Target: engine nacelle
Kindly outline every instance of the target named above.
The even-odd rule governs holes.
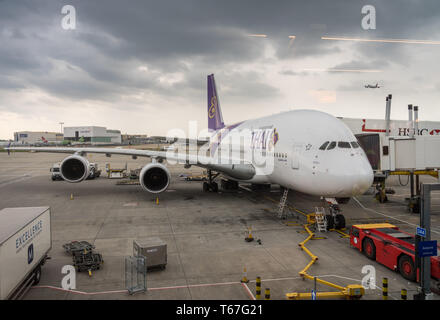
[[[77,155],[73,155],[66,158],[61,162],[60,167],[60,173],[63,179],[68,182],[73,183],[81,182],[86,179],[89,175],[89,167],[90,169],[89,161],[85,158],[81,156]]]
[[[140,173],[139,178],[140,183],[143,189],[151,193],[160,193],[166,190],[168,187],[171,179],[169,171],[165,166],[159,163],[151,163],[145,166],[144,166]]]

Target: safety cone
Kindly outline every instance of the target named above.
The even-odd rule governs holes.
[[[247,277],[247,271],[245,267],[244,269],[243,276],[241,280],[241,283],[249,283],[249,281]]]
[[[252,229],[250,227],[248,230],[248,235],[245,239],[245,241],[250,242],[254,240],[252,233]]]

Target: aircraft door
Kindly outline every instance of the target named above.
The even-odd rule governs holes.
[[[291,164],[292,169],[299,169],[300,164],[300,160],[299,162],[301,156],[302,146],[299,144],[294,144],[292,149]]]

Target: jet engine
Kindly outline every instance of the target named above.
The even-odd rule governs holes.
[[[60,173],[63,179],[68,182],[75,183],[80,182],[86,179],[89,175],[89,161],[85,158],[81,156],[77,155],[73,155],[66,158],[61,162],[60,167]]]
[[[139,179],[142,187],[145,190],[152,193],[160,193],[164,191],[168,188],[170,181],[171,180],[169,170],[163,165],[159,163],[151,163],[145,166],[144,166],[140,173]]]

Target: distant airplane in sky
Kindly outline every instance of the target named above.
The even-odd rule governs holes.
[[[380,87],[377,82],[375,85],[371,85],[369,84],[365,85],[365,88],[380,88]]]

